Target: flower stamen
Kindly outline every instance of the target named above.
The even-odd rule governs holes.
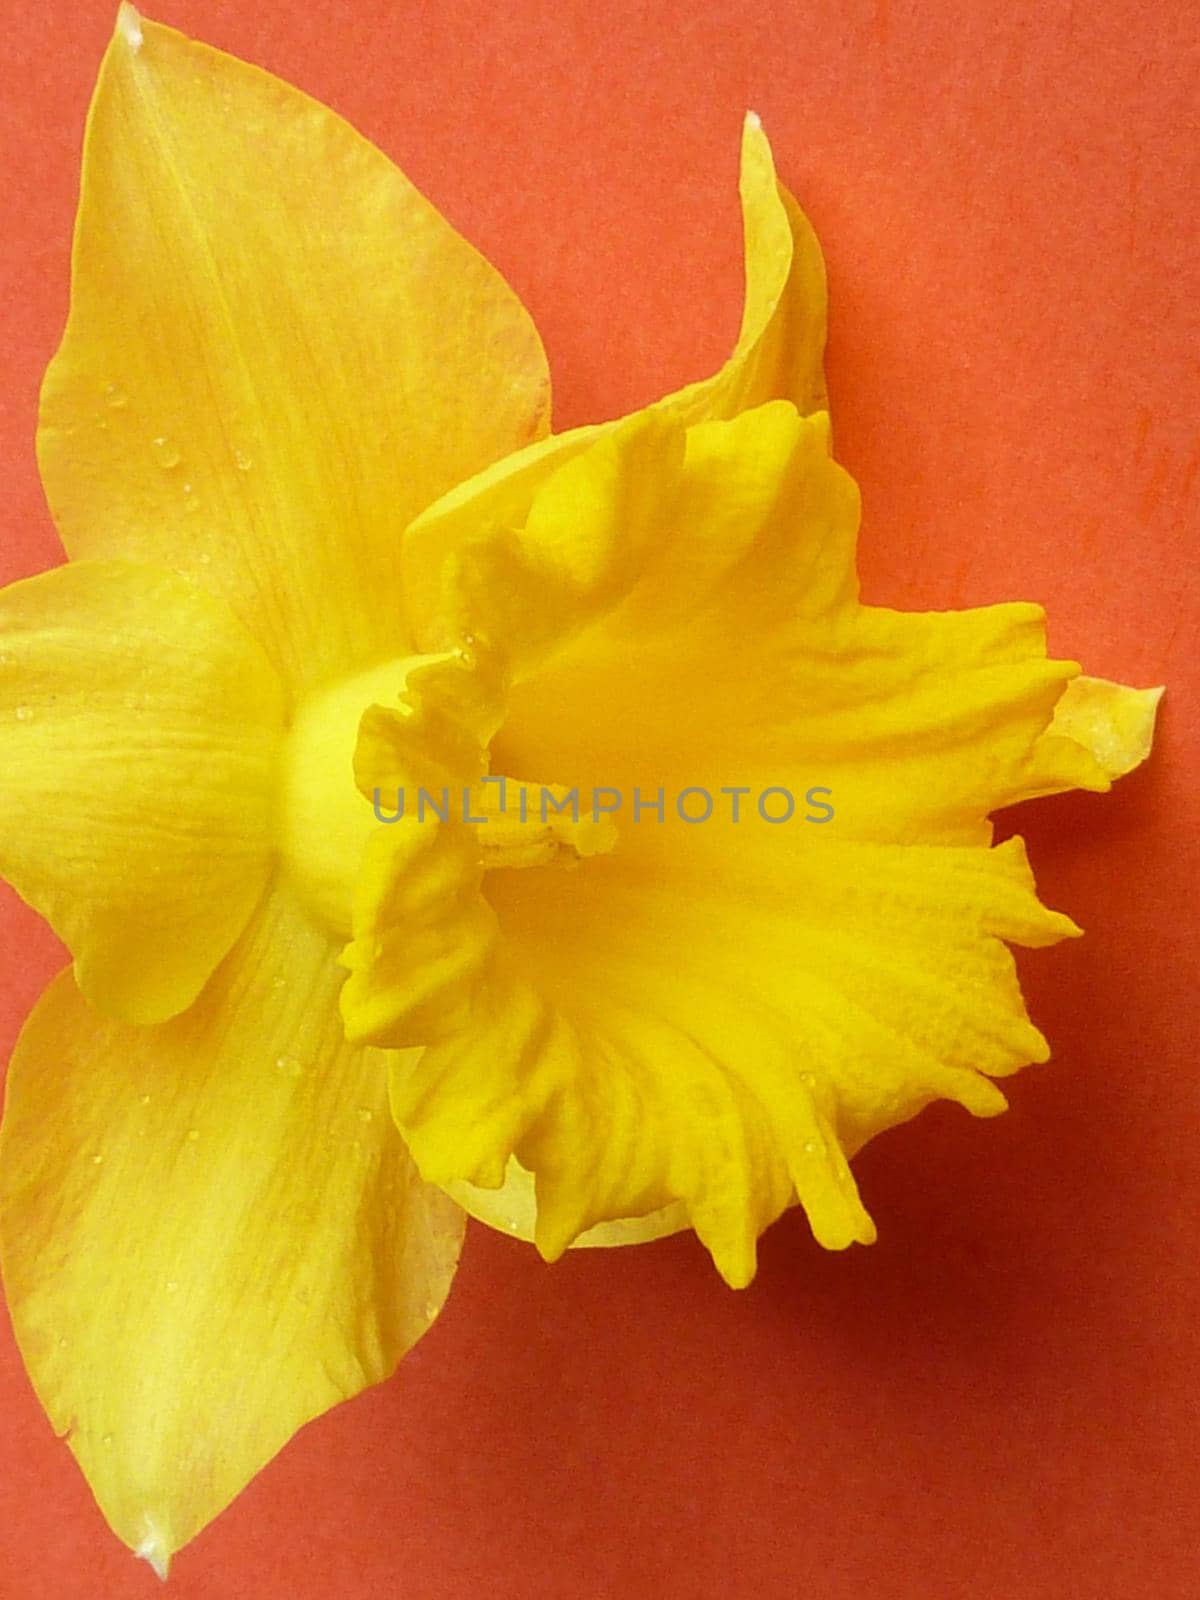
[[[546,866],[575,868],[582,859],[612,851],[617,839],[617,828],[610,817],[581,812],[580,791],[559,785],[533,784],[499,776],[486,779],[471,792],[471,814],[468,820],[476,824],[484,870]]]

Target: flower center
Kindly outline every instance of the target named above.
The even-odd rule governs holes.
[[[583,858],[609,852],[616,842],[617,829],[609,816],[589,811],[578,789],[524,782],[500,776],[488,778],[470,792],[471,815],[466,819],[477,826],[482,865],[485,870],[551,865],[574,866]]]
[[[618,830],[607,815],[592,815],[579,791],[492,775],[469,785],[414,783],[402,790],[376,791],[374,804],[359,791],[354,778],[354,758],[362,715],[372,704],[395,708],[405,702],[409,675],[429,665],[429,656],[395,658],[321,690],[301,703],[286,740],[283,764],[280,851],[285,867],[311,914],[340,939],[351,936],[353,896],[366,846],[373,833],[407,815],[433,826],[450,821],[474,827],[482,869],[577,865],[580,859],[612,850]],[[413,761],[414,769],[425,770],[425,761]]]

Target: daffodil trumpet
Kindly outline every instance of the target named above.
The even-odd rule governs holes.
[[[68,324],[43,389],[37,453],[68,562],[0,593],[0,868],[72,955],[28,1019],[10,1066],[0,1152],[0,1252],[13,1325],[36,1390],[119,1537],[161,1571],[307,1419],[390,1374],[444,1303],[468,1212],[558,1255],[573,1243],[626,1244],[691,1227],[731,1285],[749,1282],[762,1230],[797,1203],[823,1246],[875,1237],[848,1162],[864,1142],[942,1097],[989,1117],[1006,1103],[994,1081],[1049,1053],[1023,1006],[1010,945],[1047,946],[1079,929],[1040,903],[1020,839],[993,844],[990,814],[1015,801],[1074,787],[1102,790],[1148,754],[1157,699],[1048,658],[1036,604],[911,615],[860,603],[855,572],[858,489],[832,455],[824,378],[825,277],[813,230],[780,182],[759,120],[747,118],[740,159],[747,297],[737,346],[718,373],[617,422],[551,434],[548,372],[536,329],[510,289],[379,151],[298,90],[122,7],[88,117]]]

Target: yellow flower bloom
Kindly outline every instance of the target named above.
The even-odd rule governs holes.
[[[72,563],[0,594],[0,868],[63,937],[75,959],[34,1010],[12,1061],[0,1156],[3,1269],[17,1335],[40,1396],[118,1534],[161,1569],[307,1418],[389,1374],[441,1307],[459,1251],[463,1205],[555,1255],[573,1242],[620,1242],[692,1225],[733,1284],[749,1280],[759,1232],[798,1198],[825,1245],[873,1237],[846,1163],[865,1140],[942,1095],[986,1116],[1005,1104],[991,1080],[1047,1053],[1025,1014],[1006,943],[1045,944],[1076,930],[1038,903],[1019,840],[991,849],[992,809],[1072,785],[1101,789],[1147,753],[1156,697],[1087,679],[1045,655],[1039,610],[1026,604],[914,617],[860,605],[853,572],[858,495],[830,454],[822,370],[825,277],[812,231],[776,179],[763,131],[749,118],[741,158],[748,289],[740,339],[722,371],[626,421],[548,438],[549,384],[537,335],[513,294],[375,149],[298,91],[122,9],[89,118],[68,330],[46,380],[38,448],[48,497]]]

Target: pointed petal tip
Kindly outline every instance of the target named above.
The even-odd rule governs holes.
[[[168,1579],[171,1555],[160,1533],[148,1523],[152,1530],[134,1550],[135,1556],[147,1562],[161,1581],[165,1583]]]
[[[133,5],[129,4],[127,0],[123,0],[118,10],[116,24],[116,36],[124,41],[135,55],[143,45],[142,18]]]
[[[761,118],[757,112],[748,109],[745,115],[744,121],[744,125],[748,130],[758,131],[762,131],[762,122]]]
[[[757,1265],[756,1239],[752,1237],[732,1246],[727,1245],[723,1248],[713,1248],[707,1240],[702,1241],[710,1251],[715,1268],[727,1286],[732,1290],[739,1291],[750,1287],[756,1277]]]

